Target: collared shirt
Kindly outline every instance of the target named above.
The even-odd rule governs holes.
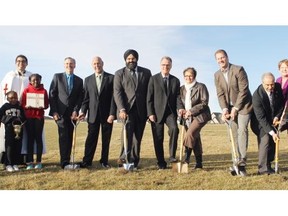
[[[102,80],[102,73],[98,74],[95,73],[96,85],[97,85],[98,93],[100,91]]]
[[[228,84],[228,77],[229,69],[229,65],[228,67],[222,70],[221,68],[221,71],[224,77],[227,84]]]

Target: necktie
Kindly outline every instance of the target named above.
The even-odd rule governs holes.
[[[164,86],[165,92],[167,95],[167,91],[168,87],[167,89],[168,82],[167,79],[169,78],[165,77],[163,78],[164,82]]]
[[[269,92],[268,97],[269,95],[270,108],[271,106],[272,114],[272,118],[274,115],[274,111],[273,98],[273,92]]]
[[[96,83],[98,92],[100,92],[101,84],[101,75],[97,75],[96,78]]]
[[[72,75],[69,75],[68,78],[68,89],[69,95],[71,93],[73,86]]]
[[[134,84],[137,85],[137,79],[135,70],[130,70],[131,75],[133,79]]]

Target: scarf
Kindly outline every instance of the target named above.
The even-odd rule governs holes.
[[[190,110],[192,108],[191,97],[192,88],[195,86],[196,82],[196,80],[193,81],[193,82],[189,84],[185,84],[186,93],[185,100],[185,110]]]

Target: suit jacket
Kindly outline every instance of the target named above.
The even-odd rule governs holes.
[[[229,70],[228,74],[229,86],[226,82],[223,74],[220,69],[214,74],[214,78],[218,99],[221,109],[228,108],[228,110],[231,105],[228,103],[232,102],[233,106],[237,108],[240,114],[249,114],[252,110],[252,97],[249,88],[249,84],[247,75],[243,67],[231,64],[229,64]]]
[[[102,80],[100,90],[100,92],[98,92],[95,74],[93,74],[85,78],[84,85],[84,97],[81,109],[84,114],[86,114],[88,110],[88,122],[91,123],[95,123],[97,115],[98,114],[99,114],[101,122],[102,123],[106,122],[109,115],[116,115],[116,105],[114,101],[113,94],[113,83],[114,75],[108,73],[103,71],[102,74]]]
[[[253,105],[253,112],[251,118],[251,128],[253,132],[261,137],[268,133],[272,130],[276,131],[275,130],[272,126],[274,117],[278,117],[279,121],[280,120],[282,113],[284,109],[284,98],[282,92],[281,86],[279,83],[275,83],[275,87],[273,93],[274,100],[273,101],[273,110],[271,109],[270,104],[269,98],[265,90],[262,85],[262,84],[257,88],[253,95],[252,101]]]
[[[83,81],[81,78],[74,74],[73,77],[73,88],[70,94],[69,95],[68,89],[68,85],[66,77],[65,72],[63,73],[56,73],[53,78],[50,86],[49,93],[50,110],[49,115],[52,116],[54,115],[52,114],[56,112],[61,116],[71,117],[72,112],[76,111],[78,113],[81,107],[81,105],[83,97]]]
[[[147,108],[148,116],[152,115],[156,115],[156,122],[159,123],[161,122],[163,118],[165,113],[166,108],[167,104],[173,114],[177,116],[177,109],[184,109],[184,107],[181,101],[179,96],[180,94],[180,83],[179,79],[174,76],[170,74],[169,77],[167,94],[166,96],[163,79],[161,72],[157,74],[152,76],[150,79],[148,87],[147,98]]]
[[[199,123],[203,123],[207,122],[212,119],[211,118],[211,114],[210,109],[208,105],[209,99],[209,93],[206,86],[207,85],[197,82],[196,83],[193,87],[191,93],[191,108],[190,110],[194,119],[194,117],[197,119]],[[185,102],[185,98],[187,92],[184,84],[180,89],[180,94],[179,96],[184,107]]]
[[[133,106],[136,100],[137,111],[138,111],[139,118],[146,122],[147,118],[146,100],[147,92],[147,88],[149,80],[151,76],[151,72],[149,69],[137,66],[137,72],[138,76],[137,81],[139,82],[135,85],[132,77],[129,70],[125,67],[115,72],[114,81],[114,99],[117,106],[118,110],[125,109],[128,114],[130,110]]]

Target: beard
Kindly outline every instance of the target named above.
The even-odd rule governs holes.
[[[126,67],[131,70],[135,70],[137,66],[137,62],[128,62],[127,64],[126,62]]]

